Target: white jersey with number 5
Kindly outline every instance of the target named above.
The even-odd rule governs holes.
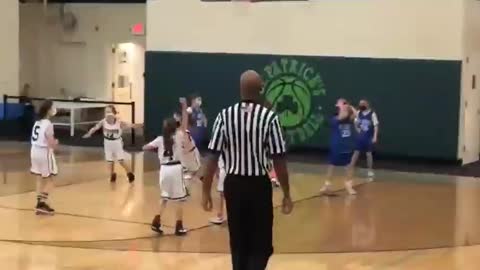
[[[43,120],[36,121],[34,125],[32,130],[31,143],[34,146],[40,147],[44,147],[44,148],[48,147],[47,136],[47,134],[53,136],[54,132],[53,125],[50,120],[46,119],[41,119]]]
[[[54,135],[53,125],[49,119],[43,119],[36,122],[34,126],[32,131],[31,142],[32,146],[31,149],[31,173],[38,175],[45,178],[58,174],[58,170],[53,150],[49,148],[48,144],[47,137],[53,137]]]

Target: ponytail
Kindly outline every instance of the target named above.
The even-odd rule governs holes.
[[[173,155],[173,149],[174,139],[173,137],[175,133],[177,128],[177,124],[175,119],[174,118],[170,118],[164,121],[163,134],[164,149],[166,153],[170,153],[170,155]]]

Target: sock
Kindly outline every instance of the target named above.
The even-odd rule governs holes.
[[[177,220],[176,223],[176,230],[183,229],[183,221],[181,220]]]
[[[42,192],[41,195],[43,196],[43,200],[44,202],[48,201],[48,198],[49,194],[45,192]]]
[[[152,223],[152,225],[156,225],[155,226],[157,225],[160,226],[161,222],[161,220],[160,215],[156,215],[153,220]]]
[[[37,203],[46,202],[48,199],[48,193],[42,192],[43,193],[39,193],[37,196]]]

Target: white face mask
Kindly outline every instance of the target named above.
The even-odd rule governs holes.
[[[110,112],[105,114],[105,118],[109,121],[114,121],[115,119],[115,115],[112,113]]]
[[[57,112],[56,108],[52,106],[51,111],[50,109],[50,114],[52,117],[56,115],[57,113]]]

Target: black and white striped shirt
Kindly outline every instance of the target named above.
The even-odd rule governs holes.
[[[243,101],[220,111],[213,126],[213,131],[211,140],[209,144],[209,150],[221,154],[225,163],[226,174],[246,176],[259,176],[268,174],[269,162],[269,157],[276,155],[283,155],[286,151],[286,147],[278,117],[273,111],[259,104],[248,101]]]

